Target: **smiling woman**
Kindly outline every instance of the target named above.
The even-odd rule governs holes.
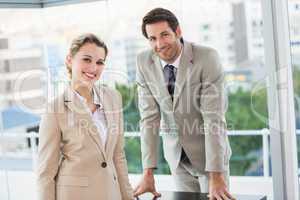
[[[70,78],[72,78],[72,63],[77,64],[77,63],[73,61],[78,61],[79,66],[78,64],[73,67],[78,68],[82,66],[86,68],[92,63],[93,59],[98,59],[96,63],[98,67],[96,67],[96,70],[101,70],[99,74],[102,72],[104,65],[105,60],[108,52],[107,46],[105,45],[103,41],[99,40],[95,35],[91,34],[86,34],[80,36],[72,41],[72,44],[69,50],[69,54],[67,55],[66,62],[67,71],[68,71]],[[88,70],[90,69],[86,69],[84,70]],[[81,69],[76,69],[79,70]]]
[[[84,34],[73,40],[69,53],[66,58],[66,64],[71,80],[71,82],[63,94],[54,99],[49,106],[50,109],[42,117],[40,128],[40,137],[37,174],[38,180],[38,196],[39,200],[74,200],[85,199],[94,200],[98,199],[115,200],[133,200],[133,193],[128,178],[127,162],[126,161],[123,148],[123,120],[121,95],[115,91],[103,86],[97,87],[93,84],[100,78],[108,51],[105,43],[92,34]]]

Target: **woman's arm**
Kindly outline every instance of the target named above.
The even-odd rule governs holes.
[[[56,200],[55,189],[55,176],[57,175],[61,153],[60,152],[61,132],[55,114],[50,112],[43,114],[40,124],[39,135],[39,148],[38,155],[37,176],[38,196],[38,200]]]
[[[122,100],[121,96],[118,92],[118,96],[119,112],[120,112],[119,116],[119,133],[117,134],[118,140],[115,148],[113,157],[118,177],[118,181],[120,185],[120,188],[122,196],[122,200],[132,200],[134,199],[133,195],[133,191],[131,186],[129,182],[128,174],[128,170],[127,163],[124,150],[124,140],[123,121]]]

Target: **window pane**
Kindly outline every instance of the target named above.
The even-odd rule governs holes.
[[[300,26],[299,22],[300,12],[299,8],[300,2],[299,0],[289,0],[288,3],[289,20],[290,36],[291,53],[293,72],[294,95],[295,109],[296,129],[297,137],[298,167],[299,169],[300,163],[300,139],[299,135],[300,123],[300,73]]]
[[[150,47],[147,41],[141,34],[141,21],[146,12],[155,7],[164,7],[173,11],[179,19],[183,33],[184,39],[216,49],[220,56],[224,68],[228,98],[228,109],[226,116],[233,154],[231,161],[231,174],[235,176],[262,176],[269,172],[268,161],[268,155],[263,154],[264,148],[268,148],[263,141],[268,141],[268,137],[262,134],[268,127],[268,121],[265,77],[264,54],[263,50],[261,0],[190,0],[188,4],[182,0],[167,0],[163,1],[151,0],[130,0],[126,1],[110,0],[104,1],[47,8],[45,9],[2,9],[0,13],[1,19],[8,19],[0,23],[0,72],[8,78],[0,81],[0,94],[7,100],[1,101],[2,119],[1,132],[6,134],[13,133],[27,134],[27,132],[36,132],[40,113],[47,100],[61,92],[68,82],[66,70],[64,63],[71,39],[82,33],[92,32],[98,35],[108,44],[109,52],[104,73],[101,78],[100,82],[116,88],[121,92],[123,100],[125,131],[137,133],[137,137],[126,137],[125,149],[130,173],[142,173],[139,131],[139,121],[140,117],[137,104],[137,94],[135,82],[136,60],[138,53]],[[26,138],[21,137],[11,142],[12,147],[3,146],[7,154],[0,157],[6,159],[11,155],[17,155],[22,154],[25,158],[18,158],[18,167],[24,166],[21,170],[30,170],[26,166],[31,166],[32,162],[24,159],[31,156],[33,140],[29,142]],[[160,156],[157,174],[170,174],[170,170],[163,156],[162,146],[160,143]],[[9,93],[18,85],[17,92],[22,94],[16,103]],[[9,173],[14,168],[8,166],[9,179],[14,180],[13,175]],[[15,72],[23,72],[21,77]]]

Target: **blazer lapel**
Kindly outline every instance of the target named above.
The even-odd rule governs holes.
[[[153,95],[157,95],[161,96],[171,110],[172,106],[172,101],[171,96],[168,91],[167,88],[167,84],[164,77],[163,70],[161,63],[158,56],[153,53],[152,57],[153,61],[153,63],[150,69],[153,70],[151,74],[153,75],[152,79],[149,80],[154,80],[155,82],[150,84],[153,85],[155,87],[153,91],[157,92],[157,93]]]
[[[78,99],[70,87],[69,85],[65,90],[64,93],[64,102],[67,107],[73,112],[79,114],[87,114],[87,112],[84,106]]]
[[[173,106],[173,110],[175,110],[179,97],[186,83],[186,79],[187,81],[189,76],[190,77],[193,64],[193,58],[192,45],[189,43],[185,41],[184,44],[183,51],[181,57],[180,62],[177,73],[176,78],[176,85],[174,93]]]
[[[98,91],[97,89],[95,90],[100,99],[101,104],[103,105],[104,113],[106,118],[107,124],[107,141],[106,141],[104,149],[107,155],[108,155],[109,151],[110,151],[110,147],[112,147],[113,138],[116,137],[111,134],[115,134],[117,133],[113,132],[114,128],[117,124],[115,124],[116,122],[114,119],[114,114],[116,111],[114,110],[113,103],[114,101],[110,95],[101,87],[99,87]]]
[[[88,131],[89,136],[92,138],[100,152],[104,157],[105,158],[106,157],[104,153],[105,151],[103,146],[101,140],[97,127],[93,121],[91,116],[84,104],[78,99],[70,87],[69,85],[68,87],[65,91],[64,96],[64,102],[67,107],[71,110],[73,114],[80,118],[79,122],[81,127],[86,127]]]

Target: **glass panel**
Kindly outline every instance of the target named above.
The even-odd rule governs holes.
[[[289,23],[290,33],[291,54],[293,71],[294,96],[295,108],[295,113],[297,141],[298,163],[298,168],[299,170],[300,162],[300,130],[299,132],[300,126],[300,25],[299,21],[300,17],[300,1],[298,0],[288,0]]]
[[[266,72],[264,61],[262,30],[261,0],[190,0],[188,4],[181,0],[168,0],[164,1],[150,0],[131,0],[125,1],[111,0],[105,1],[49,8],[40,10],[34,9],[2,9],[0,13],[0,19],[8,19],[0,23],[0,73],[12,79],[1,80],[0,89],[1,95],[6,97],[7,101],[1,103],[2,117],[1,132],[7,132],[28,134],[25,132],[37,131],[39,116],[35,114],[45,103],[46,97],[52,97],[63,90],[60,89],[67,84],[67,78],[64,62],[65,56],[72,38],[83,32],[93,32],[100,36],[108,45],[109,49],[108,61],[100,82],[115,87],[121,92],[123,100],[125,127],[126,132],[139,132],[139,118],[135,80],[135,60],[138,53],[145,49],[149,48],[147,41],[142,35],[140,26],[142,17],[153,7],[164,7],[173,11],[179,19],[183,31],[184,39],[214,48],[218,51],[225,71],[226,86],[229,102],[226,116],[233,153],[231,161],[231,174],[235,176],[268,176],[264,173],[269,171],[268,158],[268,146],[262,141],[269,141],[262,136],[268,125],[268,121],[265,78]],[[126,153],[130,173],[142,173],[141,164],[140,141],[138,137],[126,137]],[[28,87],[33,91],[23,94],[26,101],[21,101],[22,109],[15,108],[8,95],[18,76],[11,73],[20,69],[29,73],[24,75],[27,85],[19,83],[18,91],[25,91],[24,87]],[[26,140],[20,139],[13,142],[13,149],[5,147],[8,154],[17,154],[31,155],[31,147]],[[158,174],[170,174],[168,166],[163,156],[161,144]],[[27,170],[28,162],[18,158],[18,167],[24,166],[21,171]],[[23,177],[20,173],[15,177],[12,166],[8,170],[9,179],[14,181],[17,176]],[[261,188],[268,191],[272,186],[269,180],[268,185]],[[24,121],[20,129],[16,122],[20,119]],[[266,146],[267,156],[263,155]],[[33,96],[42,98],[33,100]],[[246,189],[238,191],[250,191]]]
[[[7,173],[6,175],[7,172],[5,170],[1,169],[0,172],[0,198],[4,200],[8,200],[8,195],[7,180],[7,175],[6,177]]]

